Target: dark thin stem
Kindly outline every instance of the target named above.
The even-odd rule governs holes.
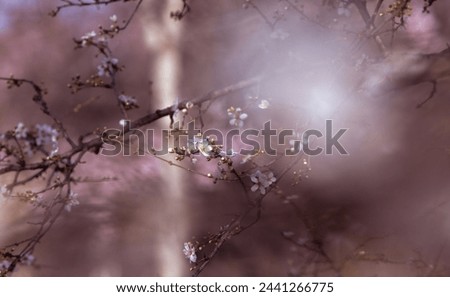
[[[33,81],[26,79],[19,79],[11,77],[0,77],[0,80],[10,82],[14,85],[19,86],[23,83],[30,85],[34,89],[35,93],[33,97],[33,101],[40,106],[42,112],[51,118],[54,122],[66,140],[73,148],[77,145],[73,142],[61,121],[58,120],[50,111],[47,103],[44,98],[44,90],[38,85]]]
[[[432,89],[428,97],[422,102],[417,105],[416,108],[420,108],[431,99],[433,98],[437,90],[437,83],[434,79],[434,81],[430,81],[431,84],[432,82]]]
[[[228,240],[237,235],[250,228],[260,220],[261,216],[262,208],[261,208],[264,198],[268,196],[275,187],[271,187],[267,192],[254,203],[248,206],[244,212],[242,213],[227,226],[225,232],[221,234],[220,238],[216,243],[213,249],[203,261],[201,265],[196,268],[193,276],[198,276],[204,270],[214,257],[220,249]],[[303,154],[301,154],[278,176],[276,183],[277,185],[287,173],[291,171],[293,167],[297,165],[299,161],[303,158]],[[243,223],[252,212],[256,212],[254,219],[248,223],[244,225]]]
[[[116,2],[120,2],[124,0],[96,0],[93,2],[89,2],[81,0],[75,2],[68,0],[60,0],[65,3],[65,4],[58,6],[50,13],[52,16],[56,16],[60,11],[66,8],[75,7],[80,7],[105,5],[105,6]]]
[[[253,7],[264,20],[268,26],[269,26],[272,31],[276,25],[270,21],[267,17],[256,4],[252,1],[248,1],[248,4]]]

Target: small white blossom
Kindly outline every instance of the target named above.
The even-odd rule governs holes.
[[[90,43],[92,43],[93,40],[96,36],[96,32],[94,31],[92,31],[87,33],[81,37],[81,45],[84,47]]]
[[[194,136],[193,145],[194,145],[194,149],[198,149],[203,156],[208,157],[214,152],[214,148],[211,144],[207,139],[203,139],[200,137]]]
[[[2,185],[0,188],[0,198],[5,198],[10,196],[11,194],[10,189],[9,191],[6,185]]]
[[[258,169],[255,173],[250,176],[251,180],[254,184],[251,188],[251,191],[255,192],[259,189],[261,194],[266,194],[266,189],[270,187],[276,180],[275,176],[274,176],[273,172],[268,172],[267,174],[261,173]]]
[[[80,204],[77,198],[78,194],[76,193],[71,192],[65,204],[65,207],[64,207],[67,212],[71,212],[72,207]]]
[[[34,263],[35,259],[35,258],[32,254],[28,254],[24,256],[21,261],[24,264],[30,266]]]
[[[269,101],[267,100],[261,100],[261,101],[258,106],[261,109],[267,109],[270,105]]]
[[[108,18],[113,22],[117,22],[117,17],[115,14],[111,16]]]
[[[197,260],[196,250],[194,245],[190,242],[185,242],[184,245],[183,254],[184,252],[185,257],[189,259],[191,263],[195,263]]]
[[[122,94],[118,96],[119,101],[126,107],[132,108],[133,107],[137,107],[137,100],[133,97]]]
[[[39,146],[43,146],[47,145],[51,146],[51,151],[50,156],[51,156],[55,155],[58,151],[59,150],[58,143],[58,139],[59,133],[57,130],[46,124],[37,124],[35,127],[37,132],[36,139],[36,145]]]
[[[248,118],[248,116],[247,114],[242,112],[242,109],[238,107],[239,108],[229,107],[227,111],[229,118],[230,118],[229,123],[232,126],[242,128],[244,124],[244,120]]]
[[[56,142],[59,135],[58,131],[50,126],[51,125],[43,124],[36,124],[35,128],[36,128],[37,133],[36,140],[36,144],[39,146],[53,144]]]
[[[193,103],[189,101],[189,102],[186,103],[185,106],[187,109],[190,109],[194,107],[194,104]]]
[[[97,66],[97,75],[101,77],[104,76],[110,77],[118,68],[118,65],[117,67],[119,60],[116,58],[103,58],[101,64]]]
[[[15,130],[15,137],[18,139],[26,139],[28,132],[28,130],[22,122],[19,122],[16,127]]]
[[[7,260],[4,260],[0,262],[0,270],[7,270],[11,264],[11,262]]]
[[[31,205],[35,206],[36,207],[43,205],[43,200],[42,196],[36,194],[34,197],[30,198],[30,201]]]

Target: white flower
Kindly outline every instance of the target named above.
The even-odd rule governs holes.
[[[270,104],[268,100],[262,100],[258,106],[260,109],[266,109],[268,108]]]
[[[133,97],[122,94],[118,96],[119,101],[126,107],[136,107],[137,105],[137,100]]]
[[[101,77],[102,76],[106,76],[108,77],[112,75],[118,68],[117,66],[119,61],[117,58],[103,58],[101,63],[98,67],[97,65],[97,75]]]
[[[268,172],[267,174],[261,173],[258,169],[255,173],[250,176],[251,180],[254,184],[251,188],[251,191],[255,192],[259,189],[261,194],[266,194],[266,189],[270,187],[276,180],[275,176],[274,176],[273,172]]]
[[[58,131],[50,126],[51,125],[43,124],[36,124],[35,126],[37,133],[36,140],[36,144],[39,146],[53,144],[56,142],[59,135]]]
[[[237,127],[242,128],[244,124],[244,120],[248,118],[248,116],[247,114],[242,112],[242,109],[238,107],[239,108],[229,107],[227,111],[229,118],[230,116],[229,125]]]
[[[80,204],[77,198],[78,194],[73,192],[71,192],[65,204],[65,207],[64,207],[67,212],[71,212],[71,208]]]
[[[9,197],[11,193],[8,189],[6,185],[2,185],[0,188],[0,198],[4,198]]]
[[[183,254],[184,252],[185,257],[189,259],[191,263],[195,263],[197,261],[197,257],[196,252],[194,245],[190,242],[185,242],[184,245]]]
[[[289,33],[286,32],[280,29],[277,29],[271,33],[270,37],[274,39],[284,40],[289,37]]]
[[[87,39],[92,38],[96,36],[96,32],[94,31],[90,31],[92,32],[89,32],[82,36],[81,39]]]
[[[108,18],[113,22],[117,22],[117,17],[115,14],[111,16]]]
[[[92,31],[87,33],[81,37],[81,45],[84,47],[90,43],[92,43],[93,40],[96,35],[96,32],[94,31]]]
[[[203,156],[208,157],[214,152],[214,148],[207,139],[203,139],[200,137],[194,136],[193,145],[194,145],[194,149],[198,149]]]
[[[26,265],[31,266],[35,260],[35,258],[32,254],[28,254],[26,255],[22,258],[21,262]]]
[[[18,139],[24,139],[26,138],[28,133],[28,129],[26,128],[22,122],[19,122],[16,127],[15,130],[15,137]]]
[[[11,263],[11,262],[7,260],[2,260],[4,261],[0,262],[0,270],[6,270],[10,267]]]
[[[41,146],[50,145],[52,149],[50,155],[51,156],[55,155],[58,151],[59,150],[58,143],[58,139],[59,133],[57,130],[46,124],[36,124],[35,126],[37,134],[36,139],[36,145],[40,147]]]

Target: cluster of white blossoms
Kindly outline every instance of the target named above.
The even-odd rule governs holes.
[[[81,37],[78,43],[81,47],[85,47],[90,45],[105,46],[107,43],[107,35],[103,33],[105,32],[100,32],[99,36],[96,40],[97,34],[95,31],[91,31],[81,36]],[[113,24],[110,25],[111,30],[114,29],[118,30],[118,24],[117,26],[118,18],[115,14],[111,16],[110,15],[109,19]],[[100,29],[102,29],[101,26]]]
[[[185,257],[189,259],[191,263],[195,263],[197,260],[196,250],[194,245],[190,242],[185,242],[184,245],[183,254],[184,252]]]
[[[59,132],[58,131],[47,124],[36,124],[35,129],[36,127],[36,138],[35,140],[38,147],[46,146],[50,146],[51,147],[51,151],[50,156],[51,156],[55,155],[58,151],[59,150],[58,143]]]
[[[20,259],[20,263],[25,265],[30,266],[35,262],[35,258],[32,254],[28,253]],[[0,261],[0,272],[3,271],[7,271],[10,267],[12,263],[10,260],[5,259],[5,260]]]
[[[66,199],[65,207],[64,207],[67,212],[71,212],[72,207],[80,204],[77,198],[78,196],[78,194],[73,192],[71,192],[67,200]]]
[[[265,174],[258,170],[250,176],[252,182],[254,183],[252,187],[251,186],[251,191],[255,192],[259,189],[260,193],[264,195],[265,193],[266,195],[266,189],[270,187],[276,180],[275,176],[274,176],[273,172],[269,171],[269,172]]]
[[[111,58],[107,57],[109,58],[103,58],[101,64],[97,66],[97,74],[99,77],[106,76],[108,77],[115,73],[119,68],[118,65],[119,60],[116,58]]]
[[[245,113],[243,113],[241,108],[240,107],[234,108],[235,107],[231,107],[227,109],[227,112],[230,119],[229,118],[229,123],[232,127],[233,126],[241,128],[244,126],[244,120],[248,118],[248,115]]]
[[[29,129],[21,122],[17,124],[17,125],[14,131],[14,136],[17,140],[21,140],[24,144],[22,148],[23,152],[29,156],[33,155],[33,151],[36,147],[41,148],[47,147],[51,148],[50,155],[51,156],[55,155],[59,150],[58,143],[59,132],[51,126],[47,124],[36,124],[33,128]]]
[[[200,136],[194,136],[193,143],[193,148],[199,150],[199,151],[203,156],[208,157],[212,156],[215,151],[215,148],[214,143],[209,140],[209,138],[205,139]]]

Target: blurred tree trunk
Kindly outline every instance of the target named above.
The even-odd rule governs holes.
[[[152,107],[161,108],[174,104],[178,94],[179,75],[181,71],[181,60],[179,48],[179,43],[183,26],[169,17],[170,12],[180,8],[180,1],[176,0],[167,1],[146,1],[143,11],[147,13],[143,24],[146,43],[154,58],[149,66],[149,76],[154,83]],[[187,237],[186,226],[189,226],[186,207],[186,197],[183,197],[181,187],[183,183],[180,170],[161,162],[160,181],[164,188],[159,190],[165,196],[160,198],[157,206],[160,210],[152,212],[160,216],[157,220],[160,224],[154,228],[157,233],[152,235],[156,238],[155,253],[159,261],[159,271],[161,276],[179,276],[184,274],[185,266],[182,250],[183,242]],[[160,129],[167,129],[167,122],[163,121],[160,125]]]

